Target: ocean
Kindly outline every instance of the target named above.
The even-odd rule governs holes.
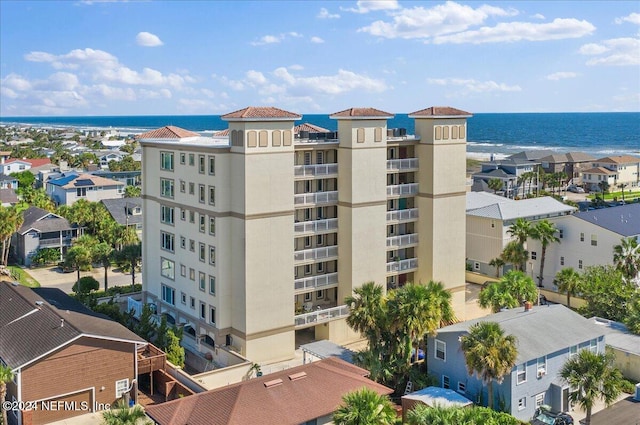
[[[640,155],[640,113],[631,112],[627,113],[485,113],[475,114],[468,120],[467,151],[471,154],[487,155],[492,154],[507,155],[525,150],[546,150],[556,152],[583,151],[597,157],[626,154],[633,155]],[[228,124],[216,115],[174,115],[172,116],[96,116],[74,117],[0,117],[0,124],[24,124],[62,128],[70,127],[83,128],[114,128],[130,133],[137,133],[168,125],[173,125],[193,131],[205,133],[226,128]],[[306,122],[335,131],[338,123],[325,114],[309,114],[295,124]],[[388,121],[388,128],[406,128],[408,133],[412,134],[414,130],[413,119],[408,118],[407,114],[396,114],[394,118]]]

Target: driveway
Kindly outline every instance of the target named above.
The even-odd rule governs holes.
[[[70,273],[63,273],[58,267],[54,267],[32,268],[24,268],[23,270],[39,282],[42,287],[54,287],[60,289],[66,293],[71,293],[77,278],[77,274],[75,271]],[[131,275],[122,273],[117,269],[109,269],[108,274],[108,287],[131,285]],[[104,283],[104,268],[95,268],[90,271],[80,273],[80,277],[87,276],[93,276],[100,284],[100,288],[103,289]],[[141,283],[141,273],[136,272],[136,283]]]

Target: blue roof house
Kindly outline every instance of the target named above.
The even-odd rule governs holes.
[[[605,351],[604,329],[562,305],[548,305],[525,308],[510,309],[478,319],[462,322],[440,329],[435,337],[429,337],[427,347],[429,372],[437,377],[442,387],[451,389],[480,404],[486,405],[488,396],[486,388],[477,376],[468,374],[464,354],[461,349],[460,340],[468,331],[471,326],[479,322],[497,322],[507,335],[514,335],[517,339],[518,354],[515,367],[504,378],[502,384],[493,383],[495,408],[504,410],[520,420],[529,421],[534,415],[536,408],[543,404],[550,405],[553,411],[570,411],[568,399],[569,387],[559,376],[559,372],[566,361],[584,348],[600,353]]]

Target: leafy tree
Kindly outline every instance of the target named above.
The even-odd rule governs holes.
[[[500,272],[501,268],[505,265],[505,262],[502,257],[497,257],[491,260],[490,259],[489,265],[496,268],[496,278],[500,277]]]
[[[115,409],[106,410],[102,414],[105,425],[130,425],[147,424],[151,422],[145,420],[146,416],[142,407],[138,405],[130,408],[121,402]]]
[[[572,268],[564,268],[557,273],[555,277],[554,284],[558,286],[558,292],[567,294],[567,307],[571,308],[570,307],[570,301],[571,297],[581,290],[580,289],[582,282],[581,275]]]
[[[125,264],[130,268],[131,272],[132,282],[132,286],[135,285],[135,274],[136,270],[139,266],[142,258],[141,243],[138,243],[133,245],[126,245],[120,250],[116,252],[116,260],[121,264]]]
[[[40,248],[31,258],[32,264],[39,265],[50,264],[59,261],[60,257],[60,250],[56,248]]]
[[[342,399],[342,403],[335,411],[333,417],[333,422],[337,425],[390,425],[398,423],[398,418],[389,398],[365,387],[361,389],[345,394]]]
[[[640,335],[640,292],[636,291],[628,303],[627,314],[624,320],[624,322],[628,329],[633,333]]]
[[[502,180],[497,178],[491,178],[493,179],[489,179],[487,183],[488,187],[492,190],[494,190],[494,194],[497,194],[497,191],[503,189],[504,184]]]
[[[599,187],[604,197],[604,194],[608,193],[610,186],[610,184],[605,180],[598,182],[598,187]]]
[[[0,261],[2,265],[7,265],[12,235],[20,228],[24,220],[23,215],[14,207],[5,207],[0,204],[0,239],[2,243],[2,250],[0,254]]]
[[[575,390],[569,393],[569,400],[578,403],[586,412],[585,424],[589,425],[591,421],[592,408],[597,399],[602,399],[608,407],[617,399],[621,391],[620,384],[622,377],[620,371],[613,366],[613,354],[594,353],[586,349],[580,351],[577,356],[571,358],[565,363],[560,372],[560,376]]]
[[[541,288],[543,285],[543,274],[547,247],[552,243],[560,243],[560,239],[556,235],[558,230],[553,223],[545,219],[537,222],[531,230],[530,236],[535,240],[541,241],[541,253],[540,266],[538,280],[538,284]]]
[[[153,316],[154,312],[149,304],[144,304],[143,306],[141,315],[138,321],[133,330],[139,336],[147,341],[150,341],[157,331],[157,327],[153,320]]]
[[[0,409],[2,412],[2,424],[8,424],[6,410],[4,407],[5,397],[6,399],[7,388],[6,384],[13,380],[14,374],[12,370],[7,366],[0,364]]]
[[[592,266],[587,268],[582,275],[581,293],[587,304],[578,310],[583,316],[590,317],[596,316],[616,321],[623,322],[628,312],[627,305],[636,291],[635,287],[625,282],[622,273],[612,266],[607,265],[605,266]]]
[[[87,268],[91,265],[92,257],[91,251],[82,245],[73,245],[67,252],[65,258],[65,263],[66,265],[75,269],[77,273],[77,281],[81,280],[80,279],[80,273],[81,269]]]
[[[25,188],[33,188],[36,179],[34,174],[27,170],[24,171],[11,173],[10,176],[15,178],[18,182],[18,191],[19,191]]]
[[[498,323],[492,322],[480,322],[471,326],[468,334],[461,337],[461,348],[464,354],[469,375],[476,374],[488,388],[488,408],[494,408],[493,381],[502,382],[504,377],[514,368],[517,356],[516,337],[512,335],[506,335]]]
[[[503,308],[513,308],[518,306],[523,302],[527,301],[532,302],[536,301],[538,295],[536,286],[532,279],[523,273],[518,271],[509,271],[497,282],[490,282],[480,293],[478,301],[482,308],[491,308],[493,312],[498,312]]]
[[[407,420],[409,425],[451,425],[455,424],[474,425],[521,425],[521,421],[514,417],[506,413],[496,411],[489,408],[481,407],[477,406],[472,408],[462,407],[442,407],[440,406],[432,407],[424,405],[417,405],[407,413]]]
[[[99,283],[96,279],[91,276],[84,276],[77,281],[72,287],[72,291],[78,294],[83,295],[89,294],[92,291],[99,290]]]
[[[173,329],[169,329],[166,334],[166,340],[167,342],[164,348],[166,355],[167,360],[173,364],[180,367],[184,367],[185,361],[185,352],[184,348],[180,344],[180,339],[175,333]]]
[[[124,192],[124,196],[127,198],[131,198],[140,197],[141,195],[141,187],[137,186],[128,185],[127,187],[126,185]]]
[[[506,263],[512,264],[517,271],[524,271],[525,264],[529,257],[529,252],[525,249],[523,245],[516,240],[509,242],[505,247],[501,255],[501,256]]]
[[[110,268],[112,255],[114,251],[112,247],[108,243],[104,242],[100,242],[94,247],[93,252],[93,257],[95,261],[99,262],[102,266],[104,270],[104,290],[107,291],[108,287],[108,269]]]
[[[617,269],[622,272],[627,281],[637,278],[640,272],[640,245],[634,237],[630,237],[628,238],[623,238],[619,245],[614,246],[614,253],[613,260]]]

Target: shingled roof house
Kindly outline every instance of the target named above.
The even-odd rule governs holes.
[[[123,197],[125,184],[118,181],[105,178],[90,174],[79,174],[72,173],[46,182],[46,192],[53,200],[58,205],[71,205],[80,199],[84,199],[95,202],[105,199]]]
[[[21,402],[37,402],[37,408],[21,411],[12,410],[8,412],[9,425],[44,424],[107,408],[126,394],[136,397],[134,381],[138,371],[137,350],[148,343],[120,324],[91,311],[56,288],[29,288],[6,282],[0,282],[0,361],[14,372],[14,380],[7,385],[7,400]]]

